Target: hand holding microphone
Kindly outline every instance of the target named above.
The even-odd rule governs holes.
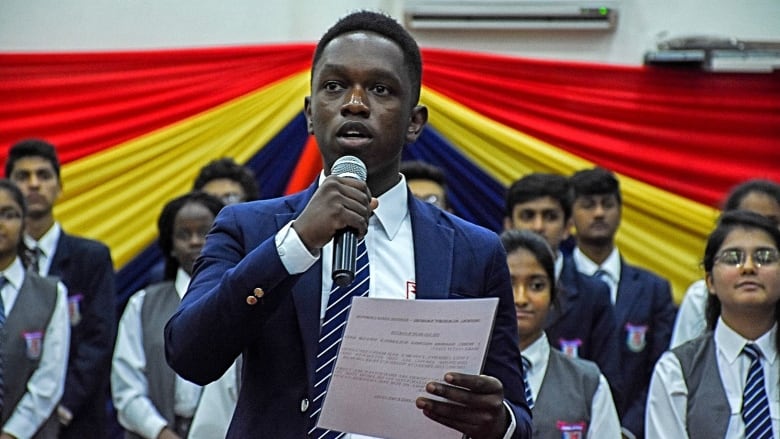
[[[305,245],[312,251],[320,250],[329,240],[334,239],[333,279],[339,284],[347,285],[352,281],[354,274],[358,238],[367,232],[369,216],[378,203],[372,198],[365,182],[367,175],[366,167],[361,160],[353,156],[342,156],[333,163],[330,175],[322,183],[302,213],[293,223],[293,227]]]

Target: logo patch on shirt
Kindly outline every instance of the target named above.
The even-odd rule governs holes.
[[[414,300],[416,297],[416,282],[414,281],[407,281],[406,284],[406,299],[409,300]]]
[[[28,358],[32,360],[39,360],[42,352],[43,331],[31,331],[29,332],[24,332],[23,335],[25,339],[26,343],[26,353]]]
[[[80,310],[80,304],[83,299],[83,294],[76,294],[68,297],[68,312],[71,326],[75,326],[79,324],[82,318]]]
[[[575,423],[561,421],[557,421],[556,426],[559,432],[561,432],[561,439],[581,439],[585,437],[585,433],[587,424],[584,422],[573,422]]]
[[[648,329],[648,325],[634,325],[628,322],[625,326],[627,333],[626,344],[629,350],[633,352],[641,352],[646,346],[646,334]]]
[[[582,339],[576,339],[570,340],[559,338],[560,349],[565,355],[571,358],[579,358],[578,352],[579,348],[582,344]]]

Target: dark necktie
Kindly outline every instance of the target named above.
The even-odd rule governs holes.
[[[526,357],[522,355],[523,375],[523,382],[525,389],[525,396],[529,409],[533,409],[534,405],[534,400],[532,394],[532,390],[529,384],[527,376],[528,372],[531,368],[531,364],[530,360]]]
[[[320,413],[339,348],[350,307],[352,298],[360,296],[364,297],[368,295],[369,277],[368,255],[364,240],[358,242],[356,270],[355,277],[352,283],[344,287],[340,287],[334,284],[329,295],[327,307],[321,328],[314,380],[314,397],[311,408],[309,437],[317,439],[329,439],[342,437],[345,433],[316,428],[316,423]]]
[[[26,248],[24,254],[25,252],[25,261],[29,269],[33,270],[36,274],[40,273],[39,267],[39,263],[41,252],[40,247],[36,246],[32,248]]]
[[[0,295],[0,339],[4,338],[6,316],[4,302],[1,293]],[[0,414],[3,410],[4,394],[3,357],[4,356],[0,355]],[[7,281],[4,276],[0,276],[0,294]]]
[[[761,357],[761,352],[757,345],[751,343],[746,345],[743,349],[743,353],[749,357],[751,362],[743,394],[742,416],[745,426],[745,439],[772,439],[773,437],[768,398],[766,393],[763,368],[760,361]]]

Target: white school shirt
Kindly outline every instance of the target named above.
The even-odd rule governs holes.
[[[646,413],[646,437],[661,439],[687,439],[686,424],[688,391],[678,358],[668,350],[661,357],[655,367],[649,389]],[[721,381],[730,407],[730,416],[727,431],[724,439],[744,439],[744,424],[741,416],[742,398],[744,387],[751,361],[747,355],[740,355],[745,345],[751,341],[744,338],[719,319],[713,335],[717,354],[717,363]],[[774,437],[780,437],[780,389],[777,385],[780,375],[775,340],[777,336],[777,323],[773,328],[755,341],[762,351],[761,363],[764,370],[764,379],[770,406],[770,413]]]
[[[40,252],[38,259],[38,273],[44,276],[49,274],[53,257],[56,251],[57,245],[62,232],[60,223],[55,222],[45,234],[37,241],[29,235],[25,234],[24,239],[25,244],[28,248],[32,249],[36,247],[39,248]]]
[[[704,279],[695,282],[688,287],[678,311],[671,339],[670,348],[674,348],[703,334],[706,330],[706,319],[705,310],[709,293]]]
[[[381,270],[371,270],[369,282],[369,298],[414,299],[413,288],[415,281],[414,244],[408,205],[408,192],[404,176],[399,173],[400,181],[385,193],[378,197],[378,206],[370,217],[368,231],[365,237],[370,266],[381,267]],[[332,255],[332,240],[324,246],[317,255],[312,255],[308,250],[289,222],[279,231],[275,238],[278,253],[283,264],[290,274],[296,274],[304,272],[322,256],[322,284],[321,319],[323,319],[333,281],[331,277]],[[509,439],[517,426],[512,410],[508,410],[512,422],[504,438]],[[370,437],[354,434],[346,434],[345,439],[374,439]],[[325,177],[322,172],[319,180],[321,184]]]
[[[607,379],[600,372],[599,377],[599,383],[591,401],[591,423],[588,427],[587,439],[616,438],[621,439],[621,426]],[[522,351],[522,355],[531,362],[531,367],[525,371],[534,401],[536,401],[547,371],[551,348],[546,335],[543,331],[540,337]]]
[[[34,371],[27,384],[27,390],[9,418],[2,427],[2,431],[9,433],[20,439],[32,437],[39,428],[50,416],[63,395],[70,340],[70,322],[67,309],[67,288],[59,281],[57,287],[57,297],[53,313],[43,339],[41,356],[38,368]],[[6,316],[10,316],[26,274],[18,256],[2,274],[8,281],[0,292],[4,303]]]
[[[576,246],[572,254],[573,259],[579,272],[588,276],[592,276],[600,269],[604,271],[606,275],[600,277],[610,288],[611,301],[613,305],[616,303],[618,286],[621,274],[621,264],[620,255],[618,250],[615,246],[610,254],[600,266],[589,258]]]
[[[112,360],[111,378],[112,398],[118,414],[118,420],[122,426],[147,438],[155,439],[168,423],[158,411],[148,396],[148,382],[144,373],[146,362],[142,338],[143,334],[141,313],[146,291],[141,289],[130,298],[119,323],[115,348]],[[175,386],[174,413],[179,416],[190,417],[194,414],[200,395],[201,387],[176,375]],[[179,267],[175,281],[175,288],[180,300],[185,293],[191,277]]]

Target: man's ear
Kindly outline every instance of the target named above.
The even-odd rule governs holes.
[[[563,235],[561,241],[563,241],[567,239],[572,235],[572,231],[574,228],[574,223],[573,218],[570,217],[569,219],[565,221]]]
[[[513,229],[512,225],[513,226],[511,218],[507,217],[504,217],[504,229],[505,231]]]
[[[410,122],[407,130],[406,139],[407,144],[412,143],[417,140],[422,131],[422,130],[428,119],[428,112],[427,107],[420,105],[413,107],[411,115]]]
[[[311,116],[311,97],[307,95],[304,99],[304,112],[307,123],[307,130],[309,134],[313,134],[313,124]]]

